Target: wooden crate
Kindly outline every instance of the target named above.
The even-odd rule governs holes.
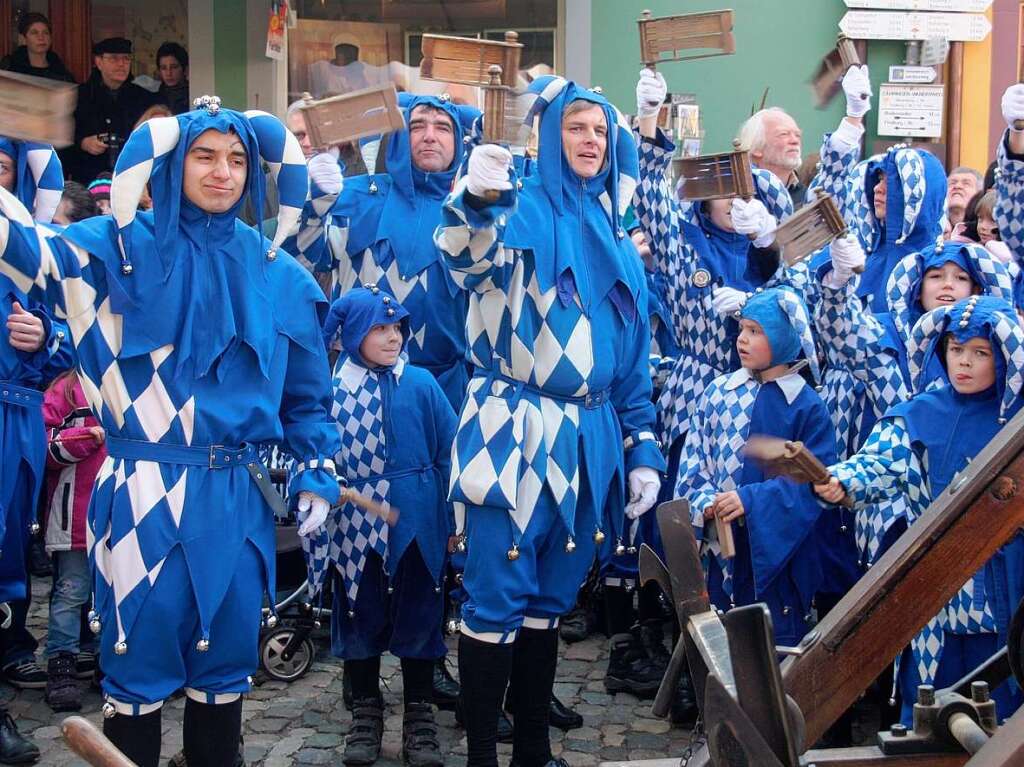
[[[501,67],[502,84],[514,88],[518,77],[522,46],[518,41],[518,33],[510,31],[505,33],[505,42],[499,41],[425,34],[422,38],[422,50],[423,58],[420,65],[420,75],[428,79],[474,86],[484,86],[490,82],[489,67],[495,65]]]
[[[812,80],[812,86],[814,90],[818,108],[824,108],[833,99],[840,89],[840,81],[851,66],[859,66],[861,62],[854,41],[841,34],[837,38],[836,47],[829,52],[822,60]]]
[[[706,155],[690,158],[680,158],[673,161],[676,176],[685,178],[681,193],[683,198],[691,201],[732,198],[751,199],[755,192],[751,164],[748,152],[736,149],[732,152]]]
[[[734,12],[730,9],[710,12],[685,14],[653,18],[650,11],[644,11],[638,22],[642,62],[647,66],[653,66],[663,62],[682,61],[735,53],[734,24]],[[685,55],[684,51],[699,51]]]
[[[816,189],[817,199],[812,203],[806,205],[780,225],[776,231],[775,244],[779,248],[783,259],[787,265],[792,265],[806,258],[846,232],[847,227],[832,197],[820,189]]]
[[[302,108],[311,143],[316,147],[326,147],[353,141],[366,136],[387,134],[405,128],[405,123],[397,102],[397,94],[393,84],[388,84],[316,101],[304,94],[305,103]]]
[[[77,85],[5,71],[0,71],[0,132],[9,138],[47,143],[57,148],[67,147],[73,143],[74,131],[73,115],[77,98]]]

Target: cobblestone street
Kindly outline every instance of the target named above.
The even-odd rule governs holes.
[[[627,694],[608,695],[602,682],[607,662],[607,640],[600,634],[580,643],[562,646],[556,694],[584,717],[584,727],[565,733],[552,729],[553,751],[573,765],[596,765],[599,761],[662,757],[683,752],[690,732],[651,717],[649,704]],[[244,735],[246,763],[251,766],[282,767],[289,765],[340,765],[345,733],[351,718],[342,702],[341,663],[330,656],[326,643],[319,642],[317,660],[308,674],[292,684],[260,679],[244,703]],[[4,695],[21,731],[33,737],[43,753],[39,765],[85,765],[64,747],[60,734],[60,721],[68,714],[54,714],[43,700],[43,690],[16,692],[4,684]],[[381,767],[400,765],[402,684],[397,659],[385,655],[382,665],[383,689],[387,710]],[[447,765],[465,765],[465,733],[455,725],[453,712],[438,712],[442,748]],[[181,748],[181,723],[185,698],[170,700],[164,709],[163,762]],[[30,631],[42,641],[45,634],[49,578],[34,579],[33,604],[29,622]],[[87,695],[82,714],[98,725],[102,722],[100,695],[93,688]],[[499,745],[499,756],[506,761],[511,753],[511,745]]]

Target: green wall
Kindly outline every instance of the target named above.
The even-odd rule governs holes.
[[[846,9],[843,0],[592,0],[591,83],[602,86],[606,95],[627,112],[635,111],[635,85],[639,69],[639,39],[636,22],[642,10],[650,9],[655,16],[731,8],[735,11],[736,54],[695,61],[670,63],[659,68],[666,78],[670,92],[695,93],[701,108],[705,138],[702,152],[726,151],[740,124],[750,115],[752,105],[759,104],[765,88],[769,88],[767,105],[782,107],[796,118],[804,133],[804,152],[814,151],[822,133],[832,130],[844,114],[845,103],[840,94],[826,110],[816,110],[809,82],[822,56],[834,45],[839,21]],[[889,65],[903,60],[903,43],[871,43],[868,54],[874,88],[886,79]],[[873,140],[874,118],[868,119],[869,143]]]
[[[247,0],[215,0],[213,4],[215,81],[217,94],[221,99],[224,106],[236,109],[245,109],[247,96],[247,78],[246,74],[247,60]]]

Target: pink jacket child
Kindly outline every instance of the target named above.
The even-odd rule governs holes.
[[[44,419],[48,434],[48,445],[46,478],[48,503],[45,526],[45,545],[47,552],[68,551],[85,551],[87,511],[95,478],[107,454],[103,432],[88,406],[77,374],[72,370],[57,378],[46,391],[43,408]]]

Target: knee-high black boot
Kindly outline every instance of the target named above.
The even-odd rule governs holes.
[[[119,713],[103,720],[103,733],[113,744],[133,762],[141,767],[158,767],[160,761],[161,741],[161,708],[149,713],[138,716],[123,715]]]
[[[515,714],[512,764],[518,767],[542,767],[552,760],[549,735],[549,722],[550,704],[557,663],[558,635],[557,629],[540,629],[522,628],[514,644],[512,672],[515,681],[513,688]]]
[[[512,666],[513,646],[509,644],[495,644],[481,641],[462,634],[459,641],[459,674],[461,682],[461,702],[467,737],[467,767],[497,767],[497,716],[508,681]],[[545,708],[548,699],[544,698]]]
[[[241,732],[242,702],[241,698],[230,703],[220,704],[207,704],[188,698],[185,705],[183,728],[183,741],[186,763],[191,767],[230,767],[236,763],[239,748]]]

